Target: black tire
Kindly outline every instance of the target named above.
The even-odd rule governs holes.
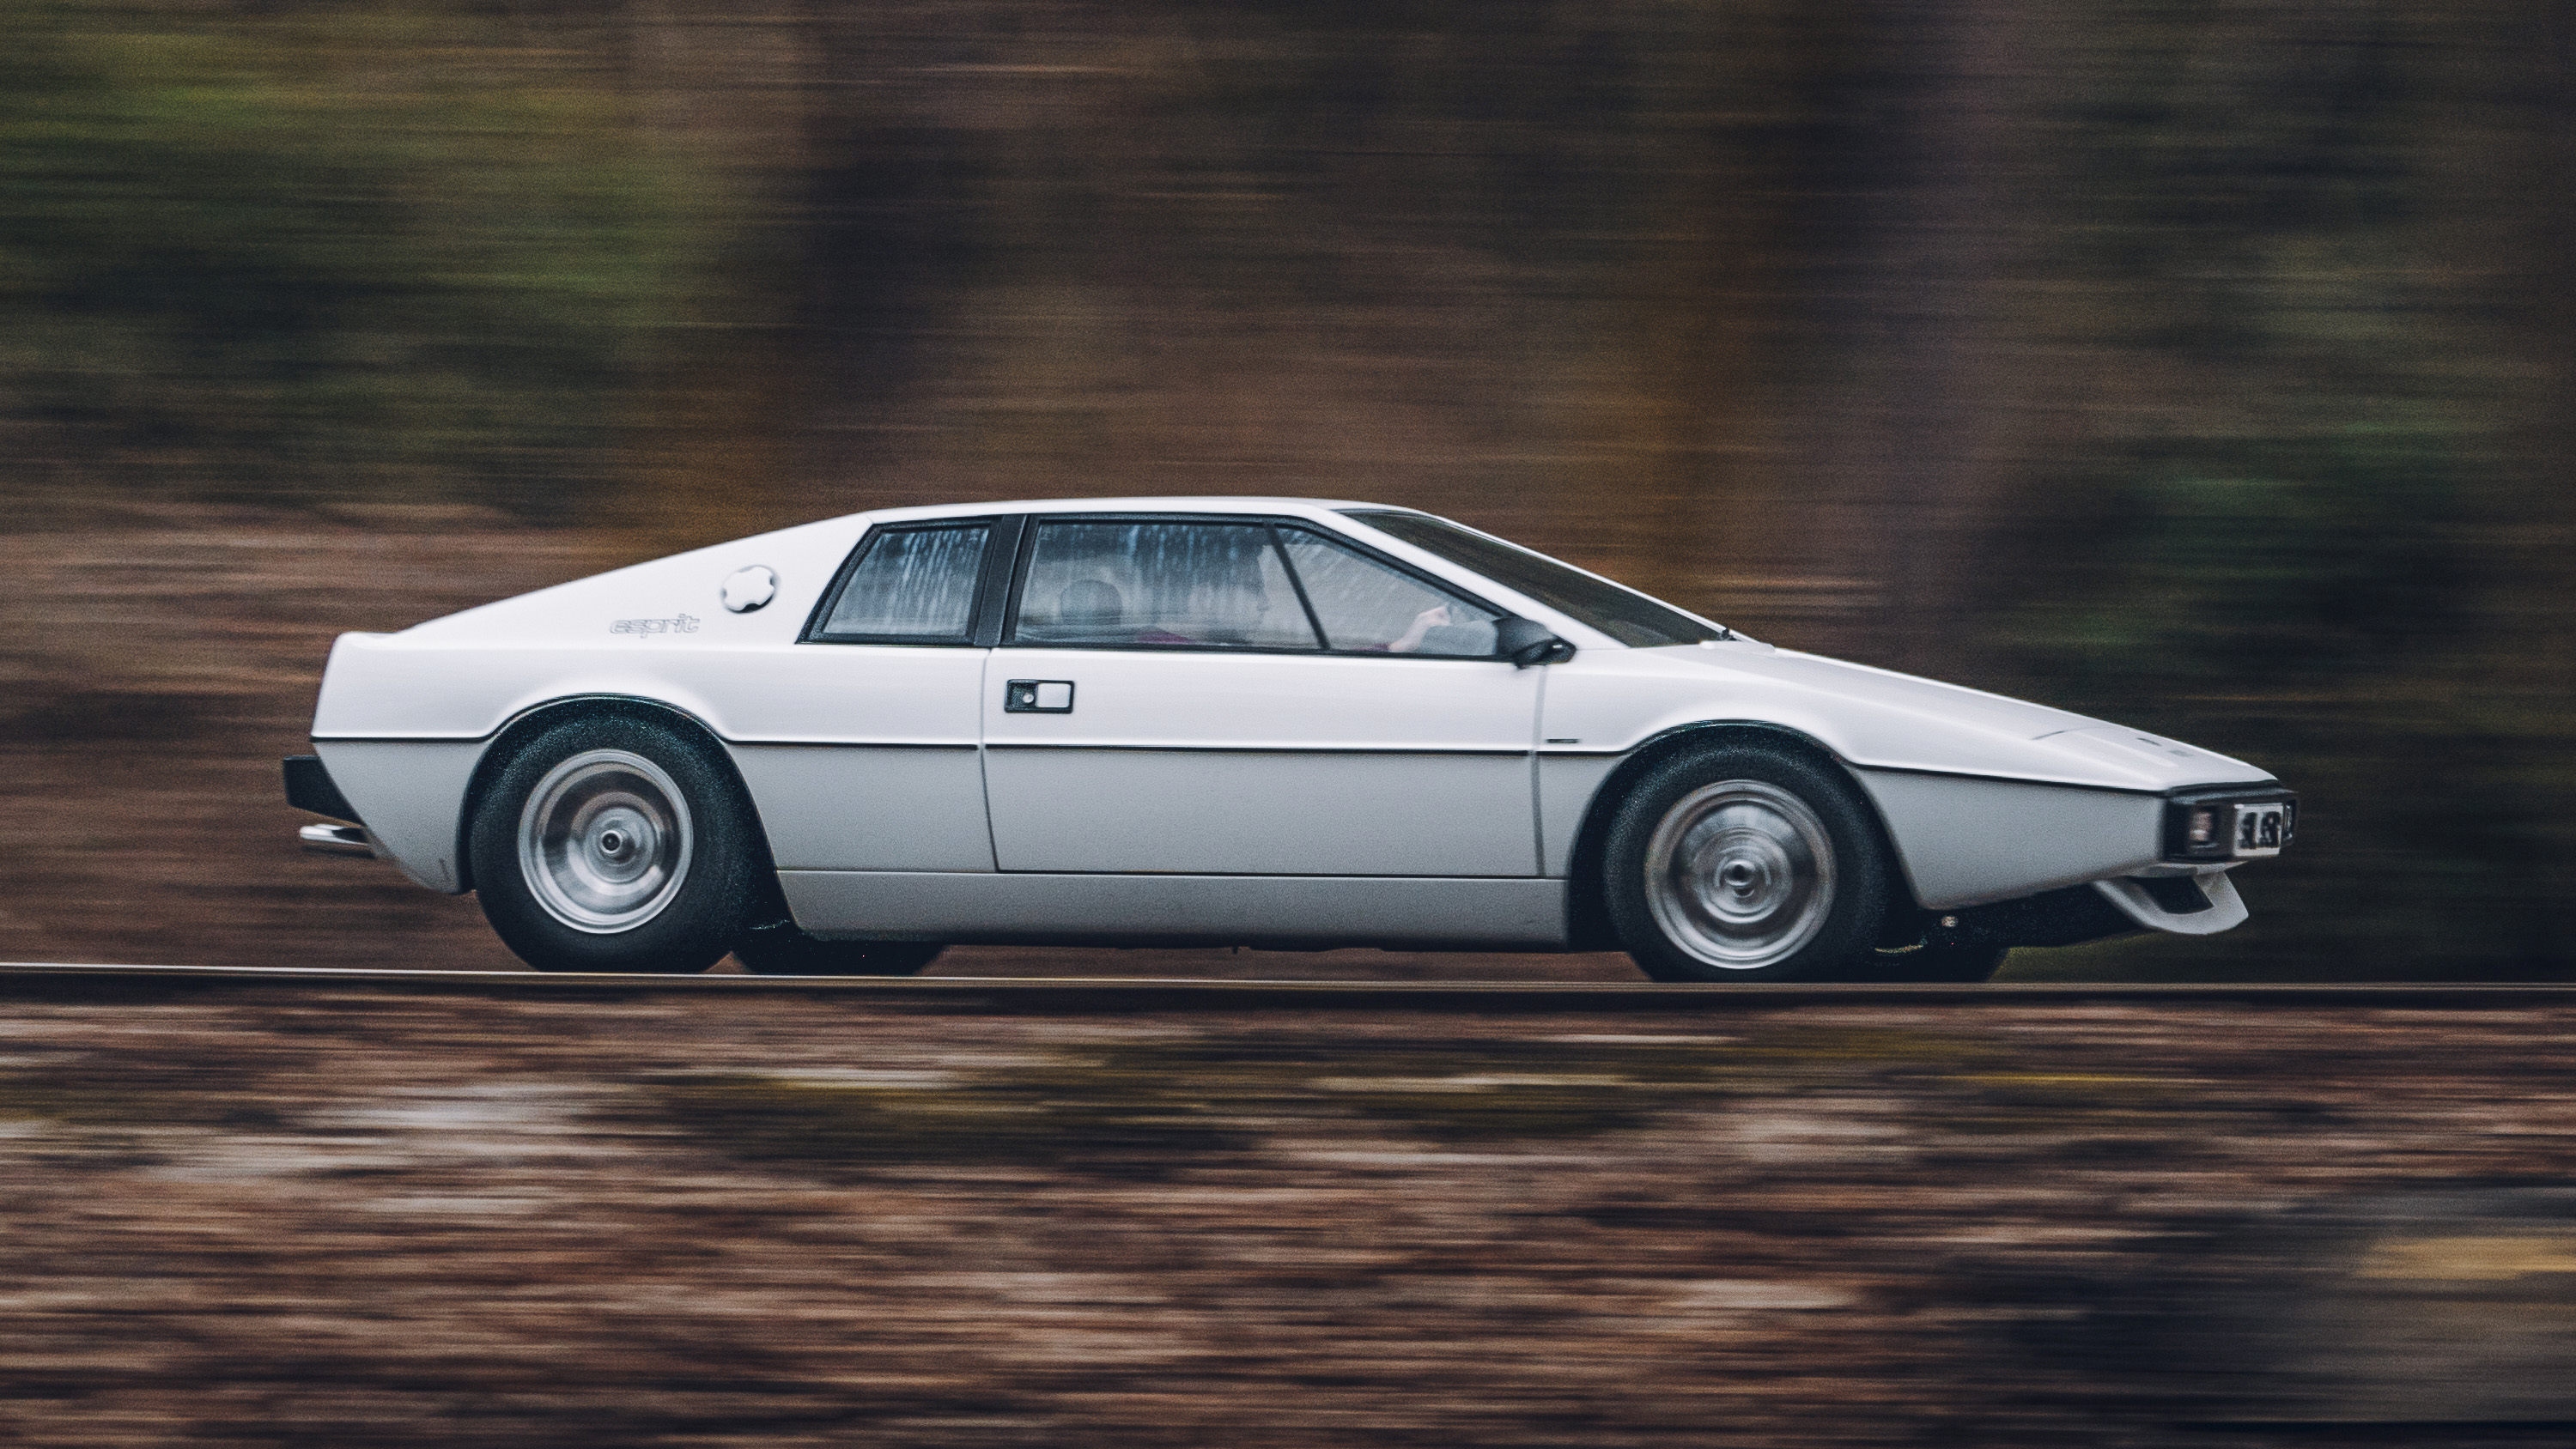
[[[1989,980],[2002,965],[2009,947],[1929,944],[1902,952],[1881,951],[1876,953],[1879,979],[1892,982],[1918,983],[1980,983]]]
[[[478,802],[469,835],[475,883],[487,920],[515,954],[538,970],[676,974],[701,971],[721,960],[740,935],[766,872],[767,855],[753,808],[728,765],[710,744],[678,728],[624,715],[590,715],[552,725],[520,745]]]
[[[827,941],[798,930],[791,921],[780,920],[749,929],[733,947],[733,953],[746,969],[757,974],[812,976],[910,976],[923,970],[945,949],[941,944],[885,941]]]
[[[1712,746],[1673,758],[1650,770],[1622,800],[1605,844],[1603,897],[1621,944],[1649,977],[1664,981],[1819,981],[1868,979],[1895,878],[1873,813],[1839,769],[1792,750],[1748,742]]]

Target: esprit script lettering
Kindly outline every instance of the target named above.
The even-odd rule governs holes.
[[[647,635],[669,633],[687,634],[696,632],[700,622],[699,618],[683,613],[671,618],[649,618],[616,620],[611,623],[609,631],[612,635]]]

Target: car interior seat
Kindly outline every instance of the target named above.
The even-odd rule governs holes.
[[[1093,632],[1113,630],[1122,624],[1124,613],[1123,596],[1115,586],[1097,579],[1078,580],[1065,588],[1059,597],[1057,624],[1061,628]]]

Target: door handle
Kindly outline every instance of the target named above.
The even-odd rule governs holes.
[[[1041,680],[1011,680],[1006,683],[1004,711],[1014,713],[1049,713],[1068,714],[1073,712],[1074,683],[1069,681]]]

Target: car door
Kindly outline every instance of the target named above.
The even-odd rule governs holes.
[[[760,735],[731,746],[782,871],[993,871],[984,807],[977,700],[988,650],[975,632],[1012,557],[1017,517],[938,520],[876,527],[854,549],[799,640],[765,680]]]
[[[1162,872],[1223,875],[1530,876],[1537,874],[1531,759],[1542,674],[1491,657],[1495,610],[1309,526],[1255,518],[1040,516],[1028,520],[1011,616],[984,678],[985,777],[996,861],[1005,872]]]

